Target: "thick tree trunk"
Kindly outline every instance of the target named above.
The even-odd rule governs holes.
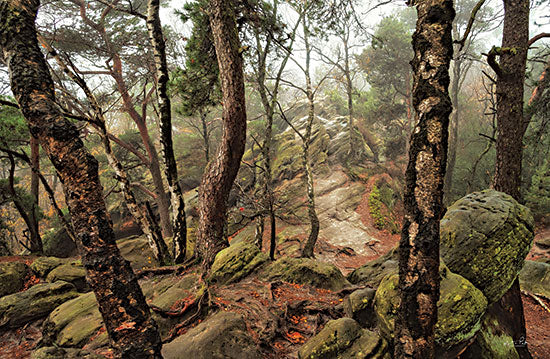
[[[500,62],[490,61],[491,67],[495,70],[497,77],[496,89],[497,103],[497,130],[495,175],[493,183],[494,189],[509,194],[517,200],[521,200],[521,182],[523,139],[527,127],[523,113],[524,99],[524,86],[529,34],[529,0],[503,0],[505,9],[503,30],[502,47],[491,51],[490,56],[500,55]],[[521,358],[531,358],[525,339],[526,335],[523,306],[518,278],[513,285],[500,301],[491,308],[501,319],[501,323],[505,326],[504,331],[511,335],[517,345],[516,349]]]
[[[239,168],[241,159],[245,149],[246,133],[246,113],[243,68],[243,62],[240,50],[240,44],[236,24],[233,1],[210,0],[209,15],[220,74],[221,86],[223,94],[223,130],[222,139],[216,157],[210,162],[202,180],[199,192],[199,220],[196,252],[202,257],[204,270],[208,271],[217,253],[228,245],[224,229],[226,225],[226,210],[228,197]]]
[[[103,191],[98,174],[98,163],[88,152],[79,138],[77,128],[64,118],[55,100],[54,87],[46,62],[38,46],[34,24],[39,4],[37,0],[0,1],[0,45],[9,68],[12,90],[27,121],[32,135],[36,137],[55,167],[66,190],[66,198],[72,217],[75,230],[78,234],[79,244],[88,281],[96,296],[111,343],[122,358],[160,358],[161,340],[156,326],[134,274],[128,262],[122,258],[115,243],[112,225],[103,201]]]
[[[160,140],[163,152],[166,169],[166,175],[171,196],[173,240],[173,256],[175,263],[181,263],[185,260],[187,241],[187,229],[185,211],[185,203],[181,187],[179,183],[177,165],[173,150],[172,129],[171,106],[167,91],[169,76],[166,55],[166,47],[159,15],[160,0],[149,0],[148,4],[147,21],[147,25],[150,41],[153,46],[157,79],[157,95],[159,104],[160,120]]]
[[[414,58],[411,63],[414,77],[413,88],[413,103],[416,113],[416,126],[411,137],[404,199],[405,215],[399,250],[399,286],[401,303],[396,320],[395,352],[396,358],[408,358],[429,359],[435,357],[434,327],[437,320],[437,302],[439,298],[439,222],[443,212],[443,187],[446,165],[449,117],[452,107],[448,92],[448,87],[450,80],[448,72],[453,51],[451,28],[455,13],[452,0],[418,0],[414,2],[417,8],[418,18],[413,39]]]

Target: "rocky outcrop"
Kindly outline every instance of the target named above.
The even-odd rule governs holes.
[[[245,322],[242,316],[236,313],[230,312],[218,312],[183,335],[164,345],[162,349],[162,354],[165,359],[178,359],[182,358],[203,359],[260,359],[262,356],[257,346],[247,332]]]
[[[239,280],[251,273],[255,269],[269,259],[266,253],[261,252],[258,247],[254,244],[243,241],[232,245],[224,249],[217,254],[211,269],[211,273],[209,279],[209,283],[226,284],[231,283]]]
[[[74,286],[66,282],[59,281],[54,283],[49,283],[37,284],[26,291],[13,294],[0,298],[0,327],[17,328],[29,322],[46,316],[58,306],[67,301],[78,296]]]
[[[364,265],[356,269],[347,276],[348,280],[354,284],[362,284],[370,286],[374,288],[378,287],[381,281],[389,274],[397,271],[398,265],[398,256],[397,249],[395,248],[384,255],[374,260],[370,261]]]
[[[117,245],[122,256],[129,261],[134,270],[140,270],[146,268],[156,267],[160,265],[154,256],[145,236],[132,236],[117,241]]]
[[[18,292],[19,290],[23,289],[24,284],[28,271],[28,267],[26,264],[19,262],[6,262],[4,263],[0,263],[0,297]]]
[[[365,358],[380,359],[390,359],[387,342],[377,334],[371,331],[364,329],[354,320],[350,318],[340,318],[340,319],[329,321],[325,326],[318,334],[311,338],[299,349],[298,359],[361,359]]]
[[[69,263],[58,266],[49,272],[45,280],[49,282],[63,281],[68,282],[73,284],[79,292],[86,292],[90,290],[86,280],[86,272],[80,261],[76,261]]]
[[[338,268],[331,264],[322,262],[308,258],[298,258],[282,257],[265,268],[263,276],[268,281],[279,280],[300,284],[307,284],[312,286],[336,291],[343,288],[349,284]]]
[[[44,278],[45,279],[49,272],[61,265],[66,264],[71,260],[54,257],[40,257],[35,259],[29,268],[40,278]]]
[[[460,275],[467,279],[485,294],[490,303],[497,301],[511,286],[522,267],[525,258],[530,250],[534,235],[534,220],[528,208],[520,204],[509,195],[492,190],[487,190],[480,192],[475,192],[460,199],[449,208],[441,222],[441,257],[452,272]]]
[[[36,350],[31,354],[30,359],[101,359],[105,357],[103,357],[87,351],[74,348],[45,347],[43,347]]]
[[[526,260],[524,266],[519,275],[519,278],[521,289],[525,290],[534,294],[540,294],[550,299],[550,264],[542,262]]]
[[[374,298],[376,291],[371,288],[366,288],[364,289],[360,289],[353,292],[347,297],[343,304],[346,315],[354,319],[363,327],[371,328],[376,325],[376,317],[374,311]]]

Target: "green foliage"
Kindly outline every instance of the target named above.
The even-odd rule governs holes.
[[[399,233],[399,226],[391,214],[395,201],[393,197],[394,194],[392,189],[387,185],[385,184],[381,186],[374,185],[369,195],[368,203],[369,211],[374,222],[375,229],[383,230],[388,229],[392,234]]]
[[[532,178],[532,183],[527,195],[527,201],[528,205],[536,215],[541,215],[550,213],[550,163],[547,158],[535,173]]]

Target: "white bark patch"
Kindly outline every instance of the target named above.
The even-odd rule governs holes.
[[[431,119],[427,124],[427,137],[429,142],[433,144],[440,142],[442,137],[442,124],[439,120],[435,119]]]
[[[417,184],[414,191],[416,201],[420,210],[423,214],[425,218],[430,218],[434,217],[434,213],[431,204],[435,202],[433,195],[436,191],[437,187],[436,172],[437,174],[437,164],[432,154],[426,151],[420,151],[417,156],[415,169],[417,174]]]

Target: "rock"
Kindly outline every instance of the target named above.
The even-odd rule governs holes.
[[[217,254],[211,269],[211,274],[209,278],[210,283],[226,284],[237,281],[251,273],[256,268],[268,260],[268,255],[260,251],[258,247],[252,243],[240,242],[224,249]]]
[[[46,279],[48,282],[63,281],[68,282],[73,284],[79,292],[86,292],[90,290],[90,289],[86,280],[86,272],[83,266],[78,262],[71,262],[73,263],[64,264],[55,268],[49,272]]]
[[[101,359],[105,357],[103,357],[87,351],[73,348],[46,347],[42,347],[32,352],[30,359]]]
[[[53,310],[43,324],[43,342],[48,345],[52,345],[64,347],[81,347],[87,343],[92,336],[99,332],[103,325],[102,317],[99,311],[94,293],[90,292],[79,296],[76,298],[66,302]]]
[[[0,297],[11,294],[17,292],[23,288],[26,276],[28,272],[28,267],[26,264],[19,262],[5,262],[0,264]]]
[[[492,190],[486,190],[468,195],[457,201],[449,208],[441,222],[441,256],[451,271],[462,276],[468,280],[484,293],[490,303],[497,302],[511,286],[522,267],[524,260],[530,249],[534,236],[534,220],[528,208],[520,204],[509,195]]]
[[[387,344],[379,335],[366,329],[362,329],[356,321],[350,318],[340,318],[340,319],[329,321],[321,331],[316,335],[308,340],[300,349],[298,355],[298,359],[351,359],[374,358],[389,358],[387,351]]]
[[[69,260],[55,257],[40,257],[35,259],[31,265],[30,268],[37,276],[41,278],[45,278],[50,271],[59,266],[65,264],[69,262]]]
[[[203,359],[249,359],[262,358],[261,353],[252,339],[246,331],[246,325],[242,316],[236,313],[230,312],[218,312],[183,335],[177,338],[171,342],[163,345],[162,354],[165,359],[178,359],[182,358]]]
[[[263,274],[268,281],[279,280],[300,284],[307,284],[315,287],[327,289],[335,291],[342,289],[349,284],[338,268],[332,264],[322,262],[308,258],[297,258],[283,257],[267,266]]]
[[[78,250],[76,245],[71,239],[64,228],[56,230],[53,230],[43,236],[43,249],[44,255],[48,256],[64,258],[71,257],[78,255]]]
[[[519,275],[520,285],[521,289],[525,290],[534,294],[541,294],[547,298],[550,298],[550,264],[542,262],[526,260],[524,266]]]
[[[35,285],[26,291],[13,294],[0,298],[0,327],[17,328],[31,321],[47,316],[50,312],[63,303],[78,296],[74,286],[68,282],[59,281],[54,283],[44,283]]]
[[[133,236],[126,238],[117,241],[117,245],[123,257],[130,262],[131,265],[134,270],[140,270],[145,268],[156,267],[160,264],[156,260],[148,243],[146,238],[143,236]]]
[[[362,284],[370,286],[374,288],[378,287],[380,283],[388,274],[393,273],[398,269],[398,253],[396,247],[383,256],[369,262],[350,273],[347,278],[352,284]]]
[[[344,309],[347,315],[357,321],[363,327],[371,328],[375,326],[376,322],[376,317],[374,311],[374,296],[376,292],[374,289],[370,288],[357,290],[350,294],[348,298],[344,302]]]
[[[547,237],[540,238],[536,240],[535,244],[542,249],[546,250],[549,249],[550,249],[550,236],[545,236]]]
[[[475,341],[468,348],[461,357],[464,359],[519,359],[519,356],[515,348],[514,339],[502,331],[498,319],[488,314],[483,319],[481,328],[476,337]]]
[[[437,346],[443,350],[447,350],[459,344],[470,340],[480,328],[480,321],[487,308],[487,300],[484,295],[467,280],[459,275],[452,273],[444,264],[440,268],[441,290],[440,298],[438,302],[438,319],[435,329],[435,338]],[[398,274],[395,273],[386,277],[381,283],[375,295],[374,306],[379,328],[382,335],[389,341],[393,341],[395,319],[399,305]]]

